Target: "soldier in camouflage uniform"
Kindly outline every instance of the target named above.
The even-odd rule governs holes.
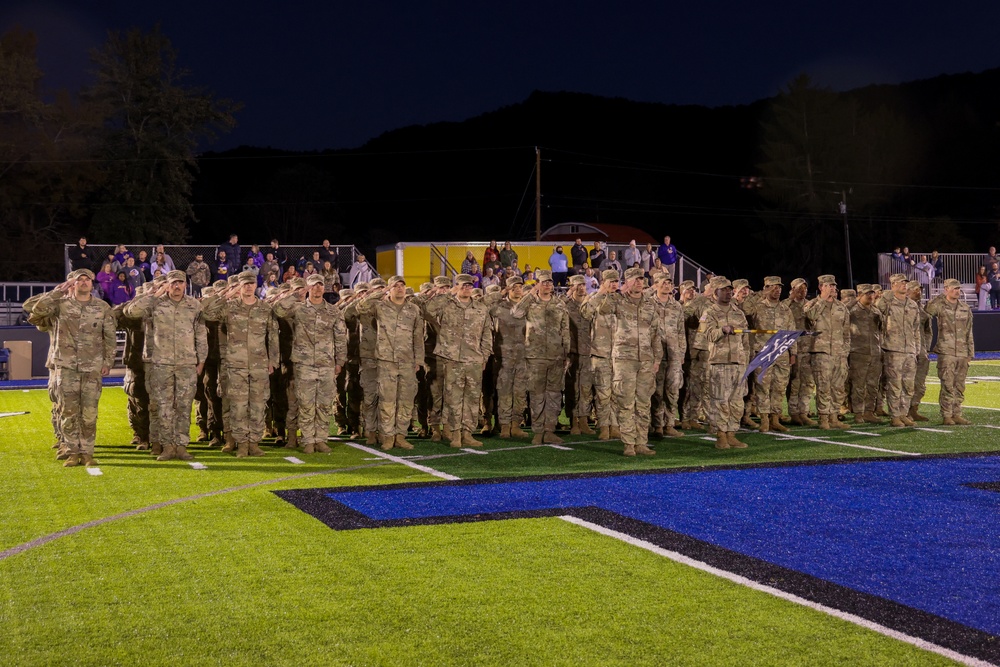
[[[361,391],[361,412],[367,445],[379,445],[378,374],[378,367],[376,355],[377,339],[377,331],[374,312],[361,313],[357,310],[358,300],[345,308],[344,318],[356,319],[359,333],[359,375]],[[370,292],[366,298],[381,298],[385,291],[385,283],[380,277],[369,282]]]
[[[644,295],[645,282],[643,269],[635,267],[626,271],[621,293],[613,293],[611,284],[606,281],[583,307],[583,312],[590,317],[600,314],[613,314],[615,318],[614,344],[612,349],[613,363],[612,398],[618,417],[625,456],[656,454],[647,446],[650,420],[651,398],[655,388],[656,377],[663,355],[663,345],[661,339],[659,308],[653,299]]]
[[[163,286],[128,303],[122,314],[131,319],[142,319],[147,325],[143,357],[147,365],[147,388],[154,387],[156,391],[150,391],[151,413],[159,430],[153,437],[163,449],[157,460],[164,461],[173,459],[188,460],[194,458],[186,451],[190,440],[191,411],[197,384],[197,376],[203,369],[207,353],[207,337],[200,303],[195,299],[185,295],[186,273],[179,271],[170,271]]]
[[[423,366],[424,352],[424,320],[420,308],[406,298],[404,277],[394,276],[387,281],[388,291],[381,295],[374,291],[357,304],[357,311],[362,317],[372,313],[375,317],[377,330],[376,343],[378,397],[381,449],[388,451],[394,448],[413,449],[413,445],[406,441],[407,430],[410,424],[413,405],[417,389],[416,373]]]
[[[496,388],[499,363],[495,355],[496,350],[495,337],[495,325],[491,314],[490,327],[494,337],[493,353],[488,359],[483,373],[482,384],[482,393],[480,411],[480,419],[482,423],[481,435],[490,436],[499,433],[500,427],[497,412],[497,399]],[[502,297],[500,284],[493,284],[486,288],[481,302],[490,310]]]
[[[920,301],[923,295],[923,286],[917,281],[908,281],[907,286],[907,295],[917,306],[919,314],[919,326],[920,334],[918,342],[918,351],[915,366],[914,391],[910,401],[908,416],[914,422],[925,422],[929,420],[918,412],[919,406],[926,392],[926,378],[928,374],[930,362],[928,356],[933,338],[931,318]]]
[[[654,434],[658,437],[666,436],[678,437],[684,434],[675,428],[675,419],[678,415],[680,390],[683,382],[683,366],[687,347],[685,319],[683,307],[673,297],[673,283],[669,273],[660,272],[653,279],[653,298],[659,309],[661,338],[664,356],[656,376],[656,387],[651,400],[651,417]]]
[[[905,274],[897,273],[890,276],[891,294],[881,300],[877,306],[882,315],[883,371],[886,377],[886,390],[891,418],[890,425],[895,427],[914,426],[908,415],[911,397],[913,393],[916,368],[916,359],[920,343],[920,317],[917,305],[907,297],[907,280]]]
[[[723,276],[716,276],[709,284],[715,291],[715,302],[701,315],[699,331],[709,345],[707,361],[709,368],[709,391],[708,396],[709,418],[716,431],[716,449],[747,448],[747,444],[735,438],[743,411],[743,399],[746,393],[746,380],[742,377],[745,370],[748,345],[747,335],[736,332],[747,328],[747,321],[743,312],[732,303],[733,284]]]
[[[230,411],[231,407],[231,402],[228,392],[228,374],[224,372],[227,351],[228,333],[225,323],[221,323],[218,328],[219,354],[218,391],[220,398],[224,439],[225,444],[221,451],[226,452],[232,452],[237,450],[237,444],[232,432]],[[228,276],[226,284],[220,291],[216,292],[216,296],[227,299],[236,296],[239,291],[239,274],[234,273]]]
[[[926,308],[927,313],[936,318],[938,335],[933,351],[937,354],[937,371],[941,384],[939,403],[943,425],[968,425],[972,423],[962,416],[962,404],[964,400],[965,384],[969,363],[974,358],[973,319],[971,309],[961,298],[961,282],[955,279],[948,279],[943,282],[944,293],[929,302]]]
[[[582,274],[569,277],[569,288],[565,305],[569,319],[570,339],[569,365],[565,393],[565,412],[571,420],[571,435],[594,434],[587,422],[593,406],[593,393],[594,389],[593,372],[590,361],[591,353],[591,343],[590,320],[582,316],[580,309],[587,297],[585,284],[586,278]]]
[[[497,378],[497,407],[501,438],[518,437],[527,437],[528,433],[519,428],[526,406],[526,388],[528,384],[528,369],[525,354],[525,318],[515,317],[510,312],[523,297],[523,281],[519,276],[513,275],[507,279],[504,297],[493,306],[490,311],[495,330],[494,341],[494,352],[499,366]]]
[[[803,336],[796,341],[796,358],[790,367],[790,380],[788,400],[788,411],[792,423],[804,426],[814,426],[818,424],[809,418],[810,402],[815,388],[812,365],[813,339],[809,336]],[[797,278],[790,283],[790,296],[783,301],[789,308],[793,316],[795,330],[806,330],[806,320],[804,312],[808,284],[805,279]]]
[[[876,406],[875,415],[878,417],[886,417],[890,414],[885,410],[886,402],[886,388],[887,378],[885,373],[881,371],[880,378],[879,387],[876,398]],[[891,297],[891,291],[884,292],[882,286],[876,282],[872,284],[874,290],[873,307],[881,311],[881,306],[885,300]]]
[[[360,433],[359,415],[350,411],[348,398],[349,370],[352,360],[352,335],[351,326],[344,319],[348,329],[348,347],[347,362],[336,377],[337,397],[335,408],[335,419],[341,434],[346,434],[353,438]],[[353,299],[355,293],[352,288],[342,288],[339,293],[339,299],[335,305],[342,314]],[[356,353],[357,336],[355,331],[353,341]]]
[[[761,378],[759,369],[754,372],[756,400],[761,419],[759,429],[762,433],[772,430],[783,432],[788,430],[780,422],[782,407],[789,381],[791,367],[796,359],[796,347],[794,345],[774,361]],[[782,330],[795,330],[795,320],[788,302],[780,300],[782,285],[781,276],[767,276],[764,280],[761,296],[753,300],[752,304],[747,314],[749,325],[752,329],[777,331]],[[761,352],[773,335],[765,334],[754,334],[751,339],[753,349],[751,359]]]
[[[297,406],[294,390],[294,366],[291,360],[293,340],[292,324],[276,316],[279,358],[275,371],[270,377],[271,399],[271,415],[276,436],[275,444],[290,449],[298,449],[298,435]],[[303,290],[305,285],[304,279],[296,278],[268,292],[265,300],[273,307],[277,301],[291,293],[298,299],[304,298]],[[302,287],[292,287],[300,283]]]
[[[618,421],[618,416],[612,402],[613,368],[613,347],[616,324],[613,312],[602,313],[585,308],[587,304],[597,293],[590,295],[581,310],[581,315],[591,320],[591,367],[593,374],[595,411],[600,440],[617,439],[621,437]],[[617,271],[610,269],[602,272],[602,286],[607,285],[608,294],[615,292],[619,286],[619,275]]]
[[[551,271],[538,270],[536,274],[538,282],[511,310],[513,317],[522,317],[526,320],[525,337],[525,352],[528,368],[529,383],[528,387],[532,429],[534,433],[533,444],[557,444],[563,442],[555,433],[561,408],[565,374],[569,364],[568,355],[571,346],[568,314],[564,302],[554,295],[554,285]]]
[[[348,423],[354,426],[352,430],[359,438],[364,430],[364,423],[362,415],[362,398],[360,356],[361,335],[360,322],[356,309],[356,303],[365,297],[369,290],[368,285],[362,283],[355,287],[353,297],[346,303],[342,309],[348,333],[348,340],[345,384],[347,392],[347,408]]]
[[[336,307],[324,300],[325,282],[322,274],[312,274],[306,280],[307,297],[302,301],[297,300],[294,293],[285,295],[274,303],[273,311],[276,316],[290,323],[293,329],[291,358],[294,368],[294,388],[298,410],[298,426],[302,433],[301,442],[304,453],[329,452],[330,448],[326,444],[330,431],[331,410],[336,398],[336,377],[347,359],[347,331],[343,315]]]
[[[51,318],[34,315],[34,306],[45,293],[44,292],[31,297],[23,303],[22,308],[28,315],[28,323],[34,326],[41,332],[49,333],[49,347],[46,360],[46,367],[48,371],[47,390],[51,405],[50,417],[56,441],[53,446],[57,451],[57,460],[66,460],[69,456],[69,449],[65,446],[61,426],[61,418],[62,401],[58,383],[58,376],[53,359],[53,355],[55,351],[56,323]],[[67,275],[67,280],[76,275],[74,271]]]
[[[239,292],[237,297],[227,298],[212,296],[203,301],[203,315],[206,321],[224,322],[227,330],[227,353],[224,369],[230,400],[231,431],[237,444],[237,458],[265,455],[258,444],[264,432],[264,413],[270,387],[269,379],[280,359],[277,336],[277,323],[270,305],[256,298],[256,276],[248,271],[238,276]]]
[[[688,353],[688,368],[684,378],[685,396],[682,412],[682,429],[705,430],[698,421],[706,411],[708,399],[708,358],[709,344],[700,328],[701,318],[713,303],[714,291],[711,298],[703,294],[697,294],[684,305]],[[706,291],[709,291],[709,283],[705,283]]]
[[[850,427],[838,419],[844,384],[843,374],[850,349],[850,316],[847,308],[836,299],[837,289],[835,276],[827,274],[819,277],[820,295],[804,307],[807,330],[818,333],[812,339],[811,363],[816,387],[817,411],[819,415],[819,428],[826,430],[837,428],[845,429]]]
[[[92,296],[94,274],[88,269],[79,269],[69,274],[73,277],[42,296],[34,305],[32,314],[40,318],[47,318],[55,324],[55,350],[52,357],[62,402],[61,417],[62,436],[69,455],[63,463],[66,468],[82,463],[88,466],[95,465],[94,450],[98,405],[102,387],[102,377],[108,375],[113,364],[116,346],[114,317],[108,304]]]
[[[486,360],[492,351],[492,338],[489,313],[485,305],[471,299],[473,277],[467,274],[458,274],[452,295],[436,297],[427,303],[426,311],[437,331],[437,342],[435,350],[443,377],[444,403],[443,419],[450,429],[452,447],[479,447],[482,443],[471,437],[477,421],[482,375]]]
[[[427,307],[433,301],[446,299],[452,286],[451,280],[446,276],[435,276],[433,282],[433,287],[428,293],[427,297],[421,299],[419,303],[425,319],[425,366],[423,390],[420,390],[422,410],[425,416],[419,421],[427,427],[431,442],[439,442],[443,437],[451,441],[450,426],[445,423],[443,416],[443,369],[435,352],[438,336],[437,322],[428,312]]]
[[[123,312],[125,304],[119,304],[113,308],[118,328],[126,332],[125,344],[122,362],[125,367],[124,389],[128,402],[127,408],[128,419],[134,435],[131,444],[135,444],[138,451],[149,450],[150,434],[149,396],[146,386],[145,369],[142,357],[145,331],[142,322],[124,317]],[[149,289],[153,287],[153,283],[145,283],[137,288],[137,295],[141,296]]]
[[[858,298],[849,311],[851,324],[851,350],[848,363],[850,378],[851,396],[850,403],[856,424],[869,423],[882,424],[881,420],[874,414],[882,366],[881,335],[881,314],[874,307],[874,290],[871,284],[859,284],[857,288]]]

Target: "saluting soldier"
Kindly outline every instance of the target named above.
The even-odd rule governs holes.
[[[834,428],[846,429],[851,427],[837,418],[843,397],[846,361],[850,348],[850,316],[847,308],[838,300],[836,278],[829,274],[818,277],[820,295],[804,307],[807,329],[818,334],[812,337],[811,363],[816,389],[816,398],[820,429],[828,430]]]
[[[46,360],[46,367],[48,371],[47,390],[51,405],[50,418],[56,440],[52,447],[57,450],[57,460],[64,460],[69,458],[69,449],[65,446],[61,427],[62,401],[58,383],[58,376],[53,359],[55,348],[56,323],[52,318],[39,316],[34,313],[34,306],[45,293],[43,292],[31,297],[23,303],[22,308],[28,315],[28,322],[41,332],[49,334],[49,347]],[[72,272],[66,276],[68,281],[76,272]]]
[[[591,341],[590,320],[583,316],[580,309],[587,298],[586,289],[586,277],[580,273],[569,277],[569,288],[565,305],[569,319],[570,339],[569,365],[566,383],[565,397],[565,412],[571,420],[571,435],[586,434],[591,436],[595,432],[588,426],[588,419],[593,407],[593,393],[594,389],[593,372],[590,361],[591,351]]]
[[[127,399],[127,409],[128,419],[134,435],[131,444],[135,444],[138,451],[149,450],[150,434],[149,396],[146,386],[145,369],[142,358],[145,330],[142,322],[124,317],[123,311],[126,303],[112,307],[112,311],[116,318],[117,327],[126,333],[122,362],[125,367],[124,389]],[[137,295],[141,296],[153,287],[153,283],[143,283],[137,290]]]
[[[613,362],[612,364],[614,335],[616,328],[615,316],[613,312],[599,312],[585,307],[598,293],[591,294],[580,313],[591,321],[591,366],[593,373],[595,410],[600,440],[616,439],[621,437],[617,412],[614,408],[612,401]],[[602,285],[608,293],[618,291],[620,274],[615,270],[609,269],[602,272]]]
[[[928,374],[930,364],[928,354],[932,345],[933,333],[931,322],[931,317],[920,302],[923,296],[924,288],[918,281],[907,281],[907,297],[917,305],[919,316],[919,331],[918,348],[915,366],[914,389],[910,402],[908,417],[915,422],[925,422],[929,419],[919,413],[919,406],[926,392],[926,378]]]
[[[661,339],[663,346],[663,360],[656,375],[656,386],[651,401],[651,419],[655,436],[679,437],[684,434],[675,428],[675,420],[679,415],[679,395],[683,380],[683,367],[687,346],[684,310],[680,303],[674,298],[673,282],[668,272],[660,272],[653,277],[653,298],[659,308]]]
[[[507,280],[503,298],[491,307],[490,311],[495,330],[494,339],[494,352],[499,366],[497,378],[497,412],[501,438],[518,437],[527,437],[528,433],[519,428],[526,406],[526,389],[529,383],[527,361],[525,355],[525,334],[526,322],[523,317],[515,317],[511,311],[523,298],[523,280],[519,276],[511,275]]]
[[[966,379],[969,365],[975,353],[973,334],[973,316],[970,308],[961,298],[961,282],[956,279],[946,279],[943,285],[944,293],[928,303],[926,311],[937,320],[937,339],[933,351],[938,355],[937,371],[941,384],[939,403],[943,425],[968,425],[972,423],[962,415]]]
[[[810,336],[804,336],[796,341],[796,358],[790,367],[790,380],[788,402],[788,411],[792,423],[805,426],[815,426],[818,424],[809,418],[810,403],[815,387],[812,366],[812,356],[813,342]],[[806,330],[806,320],[804,312],[808,287],[807,281],[802,278],[796,278],[790,284],[790,295],[782,302],[788,305],[793,315],[795,330]]]
[[[708,359],[709,345],[700,326],[702,317],[714,302],[714,291],[710,299],[707,294],[711,288],[710,281],[705,284],[705,293],[696,295],[684,305],[689,362],[688,371],[684,379],[685,393],[681,429],[705,430],[698,421],[708,408]]]
[[[913,426],[914,422],[908,416],[910,401],[913,393],[916,368],[916,359],[920,342],[920,319],[917,305],[907,297],[907,278],[903,273],[897,273],[890,276],[891,292],[879,302],[878,307],[882,315],[883,371],[886,377],[886,391],[891,419],[890,425],[894,427]]]
[[[701,315],[699,332],[708,343],[709,390],[708,399],[710,421],[716,430],[716,449],[747,448],[747,444],[737,439],[736,435],[743,411],[743,398],[746,393],[746,380],[741,378],[745,370],[748,345],[747,335],[737,331],[748,328],[746,318],[742,311],[732,303],[733,288],[731,282],[723,276],[715,276],[709,285],[715,290],[715,302]]]
[[[791,368],[796,358],[796,347],[794,343],[790,348],[774,361],[759,382],[759,369],[754,372],[756,402],[761,418],[759,429],[762,433],[771,430],[784,432],[788,429],[779,422],[788,385]],[[761,296],[754,300],[746,312],[750,328],[762,330],[795,330],[795,321],[791,309],[786,301],[781,301],[782,279],[778,276],[767,276],[764,280]],[[753,334],[751,338],[752,348],[751,359],[764,348],[773,336],[768,334]]]
[[[875,415],[878,390],[882,369],[881,328],[881,314],[874,306],[874,287],[870,284],[859,284],[857,288],[858,295],[856,303],[849,309],[851,325],[851,350],[848,363],[851,389],[850,404],[854,417],[855,424],[871,423],[880,424],[883,422]]]
[[[359,349],[360,359],[359,366],[362,401],[361,410],[365,431],[366,442],[370,445],[379,445],[378,370],[376,350],[377,346],[377,330],[374,311],[362,313],[356,310],[360,301],[357,301],[347,307],[344,313],[345,318],[356,314],[359,330]],[[380,278],[375,278],[369,282],[370,292],[367,298],[381,298],[385,291],[385,281]]]
[[[422,299],[420,303],[425,321],[425,388],[422,394],[426,420],[420,419],[427,427],[432,442],[439,442],[443,439],[451,440],[450,426],[446,425],[443,415],[444,396],[443,391],[443,369],[435,352],[438,337],[437,320],[428,313],[428,308],[435,299],[442,300],[450,296],[452,281],[446,276],[434,276],[433,287],[426,299]]]

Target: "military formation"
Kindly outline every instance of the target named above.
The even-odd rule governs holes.
[[[949,425],[969,424],[962,414],[965,380],[974,352],[971,309],[962,302],[958,280],[945,280],[943,294],[922,305],[921,286],[896,273],[887,291],[867,283],[839,292],[834,275],[818,276],[816,297],[807,301],[808,281],[797,277],[784,299],[782,278],[768,275],[757,293],[745,281],[713,276],[699,292],[690,280],[675,287],[669,273],[654,274],[651,286],[641,268],[604,271],[599,289],[588,296],[583,276],[571,276],[565,293],[555,290],[552,273],[539,270],[532,288],[512,276],[503,288],[473,289],[473,276],[437,277],[414,293],[399,275],[342,289],[335,305],[325,300],[323,275],[292,279],[259,300],[253,273],[238,274],[204,288],[199,299],[186,294],[186,274],[175,270],[142,286],[134,300],[113,309],[91,296],[93,276],[86,268],[68,274],[65,284],[24,304],[31,323],[51,336],[49,390],[59,458],[66,466],[93,465],[100,382],[114,363],[116,329],[125,332],[125,389],[134,444],[160,460],[190,460],[191,408],[197,408],[198,439],[241,458],[266,455],[259,443],[270,435],[280,447],[327,453],[332,420],[343,433],[385,450],[411,449],[410,434],[457,448],[481,448],[477,435],[531,440],[534,445],[560,445],[564,415],[572,435],[597,433],[600,440],[621,440],[625,456],[655,456],[653,441],[699,431],[711,434],[718,449],[745,449],[739,430],[786,431],[788,423],[828,430],[872,422],[903,428],[928,419],[919,413],[931,352],[937,353],[942,423]],[[807,331],[769,365],[746,376],[748,365],[778,331]],[[932,350],[931,319],[936,320],[938,334]]]

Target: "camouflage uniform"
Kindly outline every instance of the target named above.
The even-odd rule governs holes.
[[[526,407],[526,389],[528,385],[528,370],[525,355],[525,333],[526,323],[524,318],[514,317],[510,312],[516,303],[504,298],[490,309],[495,328],[494,351],[499,367],[497,378],[497,411],[502,436],[517,434],[520,438],[527,434],[520,431],[520,423]]]
[[[960,298],[954,304],[949,303],[945,295],[941,295],[929,302],[926,309],[929,314],[937,319],[937,340],[934,346],[934,351],[937,355],[937,371],[941,384],[939,403],[942,419],[945,424],[955,423],[964,425],[970,423],[962,416],[962,404],[964,400],[965,384],[970,360],[974,357],[975,349],[973,335],[973,318],[971,310]],[[960,282],[954,279],[944,280],[944,288],[961,287]]]
[[[700,328],[701,319],[714,301],[703,295],[697,295],[684,306],[687,340],[687,368],[684,377],[685,396],[682,411],[682,428],[698,428],[697,423],[706,411],[708,400],[709,344]]]
[[[617,412],[614,409],[612,401],[613,371],[613,347],[616,322],[613,312],[604,313],[589,309],[585,306],[595,295],[590,295],[581,310],[581,314],[590,320],[591,357],[590,361],[593,376],[595,412],[601,439],[615,438],[620,436]],[[618,273],[613,270],[606,270],[602,275],[604,280],[618,280]]]
[[[651,402],[651,413],[652,425],[656,433],[662,435],[664,431],[671,436],[682,435],[674,429],[674,422],[679,410],[679,395],[683,380],[683,366],[687,349],[686,330],[684,308],[671,296],[664,302],[655,298],[660,314],[660,328],[664,354],[664,359],[656,376],[656,386]],[[654,283],[662,279],[669,279],[666,274],[659,274]]]
[[[564,302],[569,320],[570,338],[569,364],[566,381],[565,394],[565,410],[572,423],[571,434],[594,434],[586,423],[593,407],[594,380],[591,362],[591,340],[590,321],[581,314],[581,302],[569,298]],[[584,277],[579,275],[569,277],[571,287],[584,282]]]
[[[358,412],[352,413],[349,407],[348,393],[349,377],[349,372],[352,361],[352,335],[351,324],[345,319],[345,324],[348,330],[348,351],[347,355],[348,361],[342,368],[336,379],[337,399],[335,406],[335,419],[341,433],[360,433]],[[343,313],[349,304],[348,299],[354,295],[354,290],[350,288],[344,288],[339,292],[340,300],[334,305]],[[355,328],[353,338],[354,352],[357,353],[357,332]]]
[[[785,430],[779,421],[791,371],[791,358],[798,352],[795,344],[789,350],[776,359],[761,377],[760,370],[754,371],[755,393],[757,408],[761,416],[760,431]],[[754,329],[763,330],[795,330],[795,318],[787,302],[778,300],[771,301],[760,293],[760,297],[753,300],[747,312],[749,326]],[[751,339],[752,348],[751,359],[759,353],[771,339],[774,334],[754,334]],[[772,286],[782,284],[779,276],[769,276],[764,279],[765,290]]]
[[[45,293],[41,293],[31,297],[23,303],[22,307],[25,312],[29,314],[28,322],[33,325],[41,332],[49,333],[49,347],[46,360],[46,367],[48,371],[47,390],[51,405],[50,417],[56,441],[53,447],[59,450],[58,458],[64,459],[68,457],[68,451],[64,446],[61,427],[61,415],[62,401],[53,360],[53,355],[55,351],[56,323],[49,318],[39,316],[34,314],[34,306]]]
[[[126,334],[124,352],[122,361],[125,367],[124,388],[128,403],[127,408],[128,420],[135,436],[137,449],[144,450],[148,448],[150,437],[149,395],[146,387],[145,368],[142,357],[145,331],[142,322],[126,318],[123,313],[124,303],[113,308],[118,328],[124,330]]]
[[[879,303],[879,309],[883,317],[882,323],[883,370],[886,377],[886,393],[893,426],[913,425],[908,416],[911,397],[913,393],[916,368],[916,359],[920,343],[920,318],[918,306],[906,296],[899,298],[892,294]],[[903,274],[894,274],[891,278],[892,283],[907,281]]]
[[[102,367],[110,369],[114,363],[115,345],[115,322],[111,309],[105,302],[92,297],[87,301],[78,301],[73,294],[68,296],[57,290],[45,293],[34,305],[32,314],[40,318],[46,318],[55,324],[55,347],[52,357],[62,404],[60,424],[64,445],[70,453],[65,465],[74,465],[81,456],[88,465],[93,461],[98,405],[102,387]],[[77,275],[83,275],[83,271],[92,276],[89,270],[79,270]]]
[[[931,323],[931,317],[920,302],[920,296],[923,292],[923,288],[918,281],[909,281],[908,290],[911,299],[917,305],[919,316],[919,328],[920,334],[918,342],[918,349],[915,366],[914,389],[913,394],[910,400],[908,416],[915,421],[927,421],[927,418],[919,414],[918,408],[926,392],[926,381],[930,364],[928,354],[932,345],[933,335]]]
[[[850,316],[847,308],[839,300],[828,301],[818,297],[804,306],[807,329],[819,333],[812,337],[811,363],[816,389],[817,411],[820,417],[820,429],[849,428],[837,419],[842,401],[845,383],[846,362],[850,349]],[[833,275],[823,275],[818,281],[821,286],[836,283]]]
[[[167,295],[159,296],[147,294],[127,303],[122,314],[131,319],[142,319],[147,326],[144,343],[143,360],[146,364],[147,378],[151,407],[151,428],[156,425],[160,432],[150,434],[164,449],[158,460],[183,459],[191,458],[185,449],[190,441],[191,411],[197,384],[197,368],[207,358],[207,336],[200,303],[192,297],[182,296],[179,301],[174,301]],[[184,272],[172,271],[168,274],[168,283],[187,280]]]
[[[790,381],[788,395],[788,412],[793,422],[800,425],[813,426],[817,424],[809,419],[810,403],[815,388],[812,364],[813,339],[809,336],[804,336],[796,341],[796,361],[790,368]],[[793,298],[790,296],[781,302],[787,304],[792,314],[795,330],[806,330],[806,323],[804,309],[807,302]],[[798,278],[791,282],[792,289],[806,282],[802,279]]]
[[[437,344],[438,332],[436,320],[428,313],[428,306],[433,300],[448,298],[443,294],[436,295],[419,301],[425,321],[425,358],[422,389],[417,389],[422,397],[419,401],[423,414],[420,420],[427,428],[432,441],[440,441],[441,437],[440,427],[444,424],[443,413],[443,369],[435,352]],[[435,276],[434,286],[438,288],[451,287],[451,280],[445,276]]]
[[[299,409],[295,385],[295,365],[293,361],[294,332],[292,323],[279,317],[275,313],[278,329],[278,343],[280,366],[274,374],[278,376],[278,390],[274,406],[275,429],[279,440],[287,436],[285,447],[291,449],[298,448]],[[297,280],[304,287],[304,280],[297,278],[292,281],[292,290],[299,289]],[[274,312],[274,302],[272,302],[272,312]],[[284,298],[280,294],[277,299]]]
[[[709,388],[708,401],[710,421],[717,431],[717,448],[744,447],[746,445],[735,438],[743,411],[743,398],[746,393],[746,381],[742,376],[745,370],[749,344],[746,334],[725,334],[722,328],[747,329],[747,320],[742,311],[732,303],[726,304],[714,302],[700,318],[699,332],[709,346],[707,360],[709,367]],[[718,290],[732,285],[725,277],[717,276],[711,283],[713,289]]]
[[[355,291],[355,298],[342,309],[348,334],[347,359],[344,384],[347,392],[346,405],[347,421],[352,431],[359,434],[363,432],[361,377],[360,364],[360,322],[355,308],[350,307],[369,290],[365,289]]]
[[[274,314],[290,323],[293,331],[291,359],[294,366],[294,388],[298,411],[298,426],[302,433],[301,442],[305,453],[330,451],[326,442],[330,433],[330,418],[336,390],[336,366],[345,365],[347,353],[347,331],[343,314],[334,306],[322,299],[319,304],[314,304],[308,299],[299,302],[294,295],[288,295],[275,302],[273,309]],[[315,273],[306,280],[307,285],[323,284],[323,277]]]
[[[377,330],[374,312],[363,313],[356,310],[360,301],[356,301],[346,307],[343,315],[345,320],[349,317],[357,322],[359,337],[359,377],[361,392],[361,415],[368,444],[378,444],[379,419],[378,396],[378,367],[376,355],[377,339]],[[383,286],[382,282],[378,285],[372,280],[372,286]]]
[[[851,392],[850,403],[856,422],[880,423],[875,414],[878,389],[882,366],[881,335],[881,314],[872,305],[864,306],[859,299],[850,309],[851,333],[851,350],[849,358],[849,368]],[[858,291],[861,296],[873,292],[870,285],[863,284],[858,286]]]

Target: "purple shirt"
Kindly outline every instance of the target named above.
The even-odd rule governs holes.
[[[662,244],[658,247],[657,255],[663,265],[671,265],[677,262],[677,252],[675,246],[672,244]]]

